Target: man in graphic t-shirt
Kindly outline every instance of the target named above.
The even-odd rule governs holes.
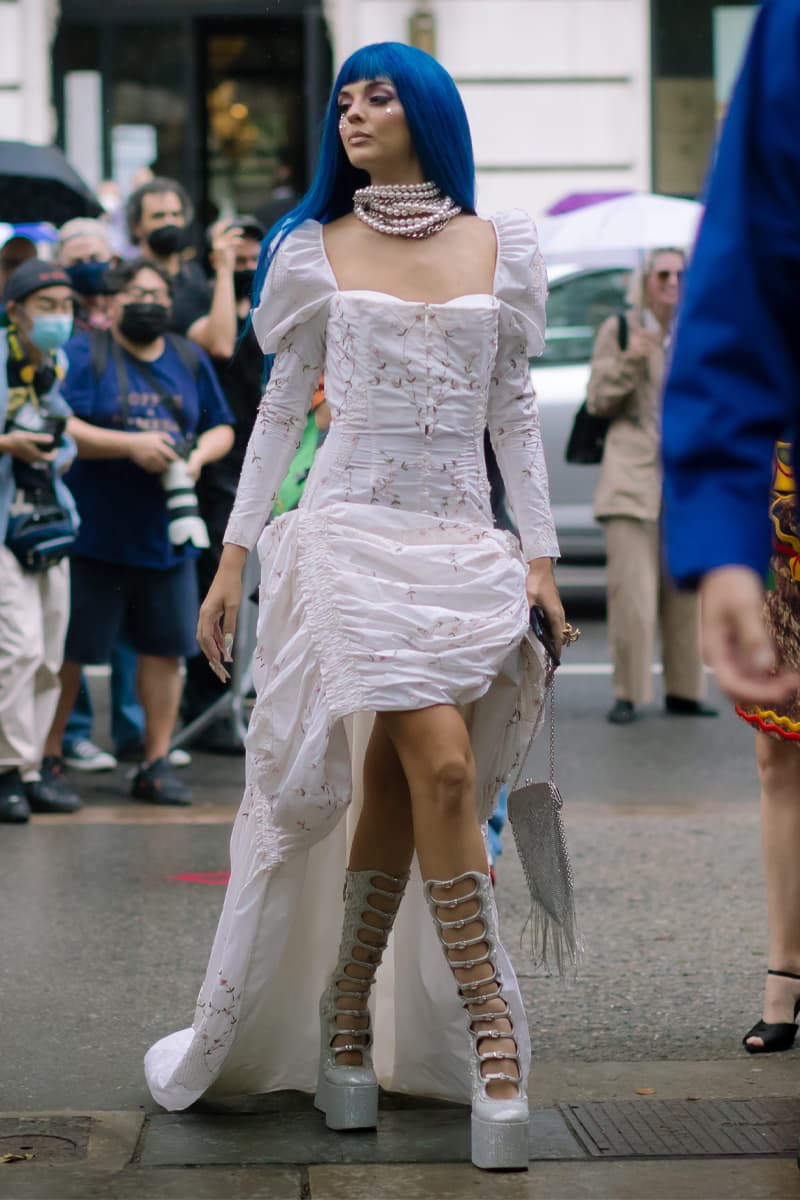
[[[111,298],[111,331],[80,334],[68,344],[69,369],[64,391],[74,415],[68,427],[77,444],[79,459],[68,476],[82,522],[72,561],[72,609],[62,676],[62,697],[48,743],[60,747],[64,724],[78,691],[81,664],[107,662],[121,634],[139,655],[139,694],[145,714],[145,760],[133,781],[132,796],[152,803],[189,804],[189,788],[179,780],[166,757],[181,698],[180,660],[196,652],[194,633],[199,608],[195,560],[207,538],[192,489],[203,468],[231,450],[233,419],[208,358],[199,348],[166,331],[171,307],[170,276],[147,260],[138,259],[115,268],[106,275]]]

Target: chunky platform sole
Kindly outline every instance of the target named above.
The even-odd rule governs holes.
[[[320,1077],[315,1098],[315,1107],[324,1113],[327,1127],[334,1130],[375,1129],[378,1122],[378,1087],[374,1085],[338,1085]]]
[[[487,1121],[473,1115],[471,1119],[471,1157],[473,1165],[484,1170],[527,1170],[529,1162],[529,1122],[497,1122]]]

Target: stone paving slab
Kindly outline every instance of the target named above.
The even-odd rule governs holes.
[[[271,1115],[199,1116],[184,1114],[166,1114],[152,1118],[144,1131],[139,1161],[145,1167],[176,1165],[247,1164],[396,1163],[425,1163],[470,1162],[470,1116],[467,1108],[382,1110],[378,1130],[345,1134],[327,1129],[320,1114],[313,1109],[309,1100],[306,1112],[275,1113]],[[560,1113],[554,1109],[531,1113],[530,1156],[535,1159],[573,1159],[587,1156]]]
[[[281,1167],[235,1169],[224,1167],[196,1170],[179,1168],[148,1170],[133,1168],[112,1174],[85,1167],[69,1168],[34,1167],[27,1164],[0,1167],[0,1200],[309,1200],[306,1179],[302,1172]]]
[[[87,1113],[63,1111],[18,1113],[0,1113],[0,1154],[33,1153],[30,1164],[7,1164],[11,1168],[78,1161],[94,1169],[119,1170],[126,1166],[134,1156],[144,1120],[143,1112],[112,1111]]]
[[[644,1200],[796,1200],[800,1192],[800,1175],[794,1160],[773,1159],[768,1161],[736,1160],[624,1163],[537,1163],[524,1173],[486,1173],[466,1165],[412,1166],[319,1166],[309,1170],[309,1200],[494,1200]]]

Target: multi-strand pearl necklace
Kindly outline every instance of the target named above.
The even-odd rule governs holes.
[[[443,195],[438,185],[432,182],[414,184],[372,185],[356,190],[353,199],[355,215],[366,224],[379,233],[416,239],[429,237],[443,229],[451,219],[461,211],[449,196]]]

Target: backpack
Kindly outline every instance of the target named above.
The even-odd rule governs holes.
[[[594,415],[588,411],[586,399],[576,413],[565,451],[565,462],[574,465],[597,465],[602,461],[606,436],[613,419]],[[620,350],[624,352],[628,345],[629,326],[626,313],[619,313],[617,317],[618,325],[618,341]]]

